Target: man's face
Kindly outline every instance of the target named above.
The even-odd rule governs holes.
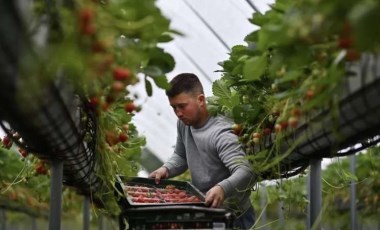
[[[171,105],[177,117],[186,125],[192,126],[196,126],[199,122],[201,117],[201,109],[204,104],[204,96],[203,94],[193,95],[189,93],[182,93],[178,95],[170,98],[169,99],[170,105]]]

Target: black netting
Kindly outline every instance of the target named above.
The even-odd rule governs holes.
[[[380,57],[376,55],[364,54],[359,62],[347,64],[347,72],[339,94],[338,117],[331,116],[331,110],[335,108],[327,108],[316,114],[309,115],[302,124],[283,141],[280,152],[285,153],[289,148],[294,147],[294,150],[280,162],[279,171],[282,177],[287,177],[299,173],[308,166],[311,159],[329,158],[349,155],[355,153],[379,142],[380,128]],[[272,172],[264,173],[263,177],[267,179],[279,177],[277,175],[271,175]],[[266,148],[272,146],[272,140],[276,137],[271,137],[271,140],[266,140]],[[298,138],[301,140],[299,144],[293,145]]]
[[[86,106],[86,100],[80,97],[62,71],[51,78],[44,76],[32,76],[19,72],[21,59],[27,57],[31,61],[38,60],[38,56],[33,49],[25,28],[14,1],[1,1],[0,14],[0,67],[0,121],[2,127],[11,138],[14,132],[19,133],[22,139],[13,138],[14,143],[34,154],[39,158],[45,160],[56,160],[63,161],[64,183],[77,188],[84,194],[88,194],[90,190],[95,191],[104,184],[96,175],[97,167],[95,159],[95,153],[97,124],[94,112]]]

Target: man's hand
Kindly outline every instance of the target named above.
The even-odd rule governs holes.
[[[162,167],[159,168],[151,173],[150,173],[149,177],[151,178],[155,178],[155,183],[158,184],[160,183],[160,179],[164,179],[168,178],[169,174],[169,172],[167,168],[162,166]]]
[[[222,204],[224,200],[224,191],[222,187],[218,185],[217,185],[213,187],[206,193],[205,204],[213,208],[219,208]]]

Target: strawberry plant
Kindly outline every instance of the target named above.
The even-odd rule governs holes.
[[[129,94],[129,89],[141,80],[145,83],[147,95],[152,96],[152,81],[160,88],[166,89],[169,85],[165,74],[171,71],[174,67],[174,58],[157,45],[161,43],[171,41],[173,33],[178,33],[169,29],[170,21],[163,16],[153,0],[141,1],[118,0],[114,1],[94,1],[84,0],[76,1],[71,4],[56,5],[48,1],[38,0],[33,2],[33,19],[41,23],[35,25],[27,21],[25,27],[31,30],[25,33],[30,37],[30,42],[21,58],[18,72],[20,81],[17,99],[25,103],[25,110],[29,109],[28,105],[40,103],[44,106],[42,101],[36,100],[32,101],[33,95],[62,78],[73,86],[74,91],[78,94],[82,100],[81,109],[88,112],[81,117],[81,121],[85,124],[90,120],[94,120],[91,128],[95,136],[88,135],[85,129],[77,133],[85,133],[83,139],[87,145],[96,143],[95,154],[96,169],[95,173],[108,189],[95,191],[94,198],[111,203],[107,211],[114,212],[113,188],[116,174],[136,175],[139,165],[141,148],[145,143],[144,137],[140,136],[131,119],[141,110],[143,105],[136,105],[134,96]],[[44,176],[49,174],[46,163],[26,160],[30,170]],[[34,44],[32,37],[41,30],[41,25],[49,29],[43,45]],[[12,138],[5,137],[1,144],[5,148],[12,148]],[[24,151],[19,152],[29,160],[29,155]],[[24,172],[24,178],[29,173]]]
[[[252,167],[258,175],[272,175],[268,177],[279,178],[283,173],[277,164],[286,157],[303,137],[293,140],[294,144],[284,153],[280,153],[282,143],[289,139],[297,128],[302,124],[308,123],[310,119],[321,111],[329,108],[327,113],[335,122],[339,117],[337,106],[342,84],[345,78],[345,69],[347,62],[352,62],[358,60],[363,52],[370,53],[379,53],[380,35],[378,27],[375,22],[380,19],[374,11],[380,9],[380,3],[364,1],[345,1],[277,0],[265,14],[255,13],[249,21],[260,28],[246,36],[245,41],[248,45],[237,45],[232,48],[229,59],[219,63],[221,67],[222,78],[213,82],[213,97],[208,98],[209,109],[214,113],[220,113],[230,117],[238,124],[244,127],[239,138],[252,163]],[[267,138],[251,138],[256,132]]]

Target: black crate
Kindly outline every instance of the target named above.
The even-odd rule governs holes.
[[[128,225],[128,229],[134,230],[151,229],[233,229],[234,215],[224,209],[218,209],[198,206],[178,205],[171,205],[169,206],[155,206],[130,208],[123,213],[122,214]],[[125,229],[121,225],[121,229]]]
[[[189,205],[204,206],[204,201],[205,197],[203,193],[198,190],[195,186],[188,182],[184,181],[173,180],[165,179],[161,179],[159,184],[156,184],[154,179],[150,178],[134,177],[128,177],[117,175],[116,187],[117,189],[116,195],[118,196],[119,204],[123,210],[133,207],[154,206],[182,205]],[[171,202],[166,200],[161,197],[156,203],[148,202],[150,203],[145,203],[135,202],[134,197],[130,196],[126,190],[127,186],[141,186],[142,189],[141,193],[152,194],[161,191],[169,185],[174,185],[176,189],[178,189],[186,192],[187,196],[196,197],[196,201],[179,201]]]

